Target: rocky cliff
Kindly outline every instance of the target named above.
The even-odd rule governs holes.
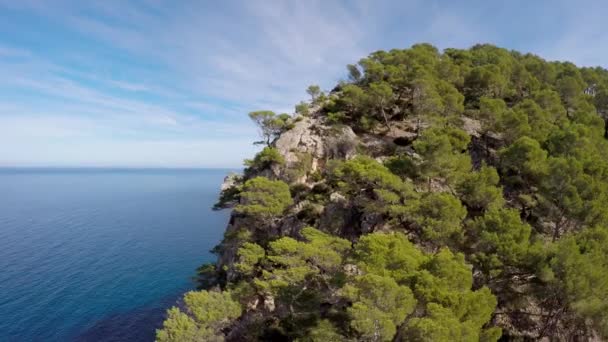
[[[578,68],[571,63],[547,62],[538,57],[482,44],[467,50],[448,49],[442,52],[425,43],[403,50],[379,51],[348,67],[350,77],[327,95],[311,86],[312,102],[299,104],[294,115],[260,111],[249,115],[260,126],[265,147],[249,161],[242,175],[227,176],[217,208],[232,207],[233,211],[223,241],[216,247],[217,263],[199,268],[202,290],[185,295],[183,309],[173,308],[158,337],[159,341],[209,340],[250,341],[492,341],[502,340],[593,341],[608,338],[608,208],[608,170],[605,114],[608,110],[608,71],[600,68]]]

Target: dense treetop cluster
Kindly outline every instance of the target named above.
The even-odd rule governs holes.
[[[601,68],[580,68],[569,62],[548,62],[537,56],[486,45],[440,51],[428,44],[417,44],[408,49],[375,52],[348,68],[348,79],[326,94],[316,85],[307,89],[312,101],[297,104],[295,117],[264,111],[249,114],[259,125],[265,148],[249,162],[241,183],[224,193],[222,200],[238,202],[223,242],[217,248],[218,264],[201,268],[205,289],[185,295],[183,305],[171,309],[156,338],[160,341],[483,341],[536,339],[569,340],[608,339],[608,146],[606,130],[608,115],[608,71]],[[302,155],[297,168],[287,163],[273,144],[277,137],[293,128],[304,117],[313,118],[326,127],[350,127],[360,139],[355,158],[327,158],[310,163],[311,157]],[[363,143],[371,138],[387,146],[381,154]]]

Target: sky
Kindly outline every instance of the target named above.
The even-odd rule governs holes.
[[[604,21],[608,5],[602,1],[528,1],[348,0],[300,1],[248,0],[199,1],[121,0],[0,0],[0,166],[175,167],[241,167],[243,159],[255,154],[256,129],[247,116],[247,112],[264,109],[291,113],[295,104],[307,97],[305,90],[309,84],[318,84],[327,91],[346,76],[345,66],[379,49],[406,48],[415,43],[428,42],[441,49],[449,47],[467,48],[477,43],[490,43],[506,48],[535,53],[549,60],[569,60],[584,66],[608,66],[608,41]]]

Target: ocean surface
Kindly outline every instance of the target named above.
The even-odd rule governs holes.
[[[221,240],[229,215],[229,211],[213,212],[211,207],[217,198],[222,179],[230,170],[164,170],[72,169],[0,169],[0,341],[150,341],[154,339],[155,330],[162,322],[164,312],[186,291],[195,287],[193,280],[198,266],[215,258],[209,251]]]

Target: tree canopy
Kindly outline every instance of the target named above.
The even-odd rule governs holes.
[[[264,177],[257,177],[247,181],[244,185],[243,190],[240,195],[240,204],[235,207],[236,212],[256,217],[269,218],[277,216],[283,213],[285,209],[293,203],[288,185],[281,181],[274,181]]]
[[[271,142],[282,132],[290,128],[290,122],[291,116],[288,114],[282,114],[278,115],[272,111],[263,110],[265,111],[260,111],[250,112],[249,115],[250,119],[257,125],[260,131],[260,135],[263,140],[255,143],[258,144],[263,144],[270,146]]]

